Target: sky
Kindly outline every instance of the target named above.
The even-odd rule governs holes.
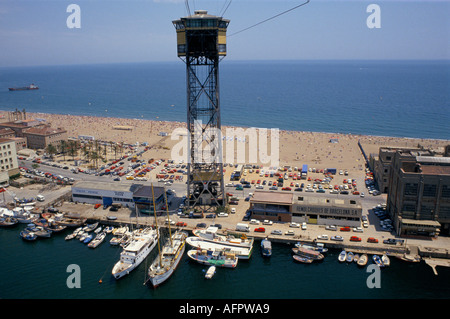
[[[235,33],[300,4],[306,0],[188,0],[191,13],[197,9],[208,10],[209,14],[220,15],[225,10],[223,17],[231,20],[228,30],[227,49],[227,60],[404,60],[450,60],[450,0],[431,1],[343,0],[311,0],[308,4],[240,33]],[[176,50],[176,33],[171,21],[189,15],[184,0],[0,0],[0,67],[17,66],[142,62],[177,61]],[[67,12],[67,7],[74,3],[80,7],[80,28],[69,28],[66,21],[73,11]],[[379,21],[379,28],[368,28],[367,20],[375,12],[366,10],[371,3],[379,6]]]

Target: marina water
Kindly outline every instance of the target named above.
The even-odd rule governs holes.
[[[338,258],[339,250],[330,250],[322,262],[307,264],[294,263],[291,253],[291,245],[273,243],[273,255],[269,258],[262,258],[259,249],[259,241],[255,241],[253,254],[250,260],[240,260],[236,269],[220,268],[210,281],[204,278],[207,267],[191,261],[185,253],[176,271],[168,281],[156,289],[144,284],[147,268],[157,255],[157,247],[140,266],[120,280],[115,280],[111,274],[112,267],[118,261],[121,247],[109,245],[112,234],[107,235],[106,241],[96,248],[91,249],[76,239],[65,241],[64,236],[73,230],[67,230],[50,238],[27,242],[20,238],[19,232],[26,225],[18,225],[17,227],[0,229],[0,272],[2,276],[0,283],[0,298],[5,299],[198,299],[384,299],[447,299],[450,295],[450,269],[440,266],[436,277],[431,268],[423,262],[418,264],[402,261],[392,257],[390,266],[380,271],[380,288],[368,288],[367,281],[372,272],[367,272],[367,267],[362,268],[353,263],[339,263]],[[67,267],[73,264],[80,266],[80,288],[69,288],[66,281],[72,273]]]

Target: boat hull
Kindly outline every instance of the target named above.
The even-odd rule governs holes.
[[[225,268],[234,268],[236,267],[238,262],[238,258],[237,258],[233,260],[216,259],[210,258],[201,258],[205,256],[198,255],[198,251],[196,250],[189,250],[187,254],[189,258],[201,264],[209,266],[213,266]]]
[[[175,260],[173,265],[169,270],[164,273],[160,275],[152,276],[150,276],[150,281],[153,287],[157,287],[169,279],[178,266],[182,256],[183,256],[185,250],[185,246],[184,245],[182,249]]]
[[[234,245],[229,245],[223,242],[216,242],[206,241],[201,238],[197,237],[189,237],[185,240],[191,247],[198,248],[208,250],[221,250],[228,249],[232,252],[236,254],[239,259],[250,259],[253,250],[253,246],[247,247],[241,247]]]
[[[112,273],[115,279],[119,279],[125,276],[130,273],[130,272],[136,268],[137,268],[153,249],[156,245],[157,241],[156,239],[156,235],[154,235],[152,241],[136,258],[133,263],[125,263],[119,260],[115,265],[113,268]]]

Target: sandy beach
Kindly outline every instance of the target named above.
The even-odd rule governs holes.
[[[420,145],[426,148],[430,148],[439,152],[443,152],[444,146],[450,144],[450,140],[440,140],[359,135],[353,134],[340,134],[316,132],[292,131],[279,130],[277,142],[279,146],[279,165],[301,166],[303,164],[314,165],[318,168],[340,167],[350,170],[361,170],[365,166],[364,158],[358,144],[359,140],[367,155],[378,152],[380,146],[401,147],[416,147]],[[53,127],[60,127],[66,129],[69,137],[77,137],[81,135],[93,136],[97,140],[130,144],[146,142],[153,147],[144,155],[149,158],[171,158],[171,151],[175,144],[180,143],[180,139],[172,140],[171,133],[177,128],[186,128],[186,123],[180,122],[156,121],[137,119],[129,119],[106,117],[80,116],[41,113],[27,113],[27,118],[43,119]],[[248,138],[234,138],[235,145],[234,149],[236,154],[237,144],[242,143],[246,144],[246,159],[249,159]],[[224,156],[226,158],[227,131],[228,127],[222,127]],[[271,142],[270,134],[268,134],[267,141],[269,154]],[[159,132],[167,132],[168,136],[160,136]],[[3,111],[0,114],[7,116],[7,112]],[[258,156],[258,164],[261,163]]]

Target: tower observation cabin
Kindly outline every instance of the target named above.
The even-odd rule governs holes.
[[[204,57],[225,56],[226,54],[226,31],[230,21],[219,17],[207,14],[207,10],[196,10],[194,15],[186,17],[173,21],[177,34],[177,52],[179,57],[191,56],[195,57],[206,56]]]
[[[187,201],[185,205],[189,208],[198,207],[204,211],[212,210],[216,207],[224,205],[224,191],[222,147],[218,72],[220,59],[227,55],[226,36],[227,27],[230,21],[226,19],[208,14],[206,10],[196,10],[193,15],[173,21],[177,36],[177,56],[186,63],[187,107],[188,151]]]

